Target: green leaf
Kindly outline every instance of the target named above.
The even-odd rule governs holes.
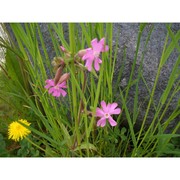
[[[6,149],[6,143],[5,142],[2,134],[0,134],[0,157],[8,157],[9,155],[7,150]]]
[[[152,136],[152,138],[167,138],[180,137],[180,134],[160,134]]]
[[[80,149],[82,150],[83,149],[87,150],[88,149],[92,150],[97,151],[97,149],[93,144],[89,143],[83,142],[80,146],[75,148],[74,151],[76,151]]]

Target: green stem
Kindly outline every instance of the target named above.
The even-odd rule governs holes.
[[[73,111],[75,122],[75,130],[77,138],[78,148],[79,146],[80,147],[81,143],[80,131],[79,130],[78,113],[78,106],[77,102],[79,102],[78,95],[77,97],[77,92],[76,85],[74,81],[72,81],[72,97]],[[73,58],[75,54],[75,28],[74,23],[69,23],[69,34],[70,48],[72,56]],[[74,61],[73,60],[70,67],[72,71],[72,73],[74,74],[75,80],[76,78],[76,73]],[[79,149],[79,151],[82,157],[82,153],[80,148]]]

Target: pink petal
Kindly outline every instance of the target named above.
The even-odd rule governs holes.
[[[109,110],[105,102],[106,101],[102,101],[101,103],[102,109],[104,112],[105,113],[109,113]]]
[[[97,52],[100,53],[102,51],[103,45],[102,43],[97,41],[97,37],[95,40],[94,38],[91,42],[91,46],[92,44],[93,51],[97,53]]]
[[[105,40],[104,36],[100,41],[99,43],[101,43],[104,47]]]
[[[109,50],[109,46],[107,44],[105,47],[105,51],[104,49],[105,52]]]
[[[86,60],[87,56],[87,54],[85,54],[82,58],[83,61]]]
[[[63,86],[60,87],[62,88],[67,88],[67,86],[65,85]]]
[[[104,118],[99,119],[97,122],[97,126],[99,126],[104,127],[106,124],[106,118],[102,117]]]
[[[48,89],[52,86],[48,84],[45,86],[44,87],[44,88]]]
[[[103,46],[102,45],[98,43],[93,49],[94,53],[95,51],[97,55],[98,52],[100,55],[101,50],[102,52]]]
[[[100,68],[98,59],[95,59],[94,63],[94,67],[96,71],[99,71]]]
[[[107,110],[109,113],[111,106],[111,104],[109,102],[107,105]]]
[[[99,57],[98,59],[98,62],[101,63],[102,63],[102,61]]]
[[[94,59],[94,54],[92,53],[94,53],[92,49],[90,48],[89,47],[86,51],[86,52],[82,58],[82,60],[90,59]]]
[[[114,110],[109,112],[111,114],[120,114],[121,113],[121,109],[119,108],[115,109]]]
[[[117,124],[116,120],[115,122],[114,120],[110,115],[108,119],[108,120],[111,126],[116,126]]]
[[[54,81],[53,79],[48,79],[44,82],[48,83],[52,83],[53,85]]]
[[[102,43],[102,48],[101,52],[105,52],[109,50],[109,47],[106,45],[105,47],[105,38],[102,38],[100,41],[101,45]]]
[[[104,112],[106,113],[107,111],[107,109],[105,101],[101,101],[101,105],[102,107]]]
[[[46,85],[53,86],[54,86],[54,80],[50,79],[48,79],[45,81]]]
[[[98,43],[98,41],[96,37],[95,39],[94,39],[91,41],[91,45],[93,48],[94,49]]]
[[[97,117],[101,117],[104,116],[104,112],[102,111],[103,110],[97,107],[96,110],[96,115]]]
[[[64,80],[62,83],[58,85],[58,87],[63,88],[67,88],[66,83]]]
[[[53,96],[58,97],[60,96],[60,92],[57,90],[55,90],[52,94]]]
[[[92,64],[93,60],[87,60],[85,66],[86,68],[87,66],[88,71],[91,71],[92,69]]]
[[[112,111],[119,105],[116,103],[112,103],[110,109],[110,111]]]
[[[60,46],[60,49],[64,52],[67,50],[62,46]]]
[[[67,92],[62,89],[59,90],[59,91],[62,95],[64,98],[66,96]]]
[[[48,83],[52,80],[48,79],[44,82]]]
[[[51,87],[48,92],[49,92],[49,94],[53,93],[55,90],[55,88],[53,87]]]
[[[101,127],[104,127],[106,124],[106,119],[101,123]]]
[[[105,52],[109,50],[109,48],[107,44],[106,46],[102,48],[102,52]]]

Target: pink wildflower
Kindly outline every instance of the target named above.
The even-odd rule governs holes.
[[[99,57],[101,52],[109,51],[107,50],[109,49],[107,45],[105,47],[105,38],[103,38],[98,42],[97,38],[91,41],[92,48],[90,48],[86,49],[86,52],[82,58],[83,61],[86,60],[85,68],[86,66],[89,72],[90,71],[92,70],[92,64],[94,60],[94,67],[96,71],[99,71],[100,66],[98,65],[102,63],[102,61]]]
[[[117,122],[113,119],[111,115],[115,114],[119,114],[121,113],[121,109],[119,108],[115,108],[119,105],[116,103],[109,104],[111,103],[109,103],[106,105],[105,101],[102,101],[101,103],[102,109],[101,109],[97,107],[96,112],[96,117],[102,117],[98,120],[97,125],[98,126],[104,127],[106,124],[106,120],[107,118],[111,126],[116,126],[117,124]]]
[[[63,97],[65,97],[67,93],[61,88],[67,88],[66,83],[66,81],[64,81],[61,83],[59,83],[55,85],[55,83],[53,79],[49,79],[45,81],[46,83],[46,84],[45,88],[48,89],[50,90],[48,90],[49,94],[52,94],[52,96],[58,97],[62,94]]]

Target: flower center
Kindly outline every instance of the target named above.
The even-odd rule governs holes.
[[[95,53],[93,53],[95,57],[99,57],[100,53],[96,51],[93,52]]]
[[[56,89],[60,89],[59,88],[57,85],[53,87]]]
[[[105,113],[104,117],[105,115],[105,118],[108,118],[110,116],[109,113]]]
[[[21,129],[21,125],[18,124],[16,127],[16,130],[19,131]]]

